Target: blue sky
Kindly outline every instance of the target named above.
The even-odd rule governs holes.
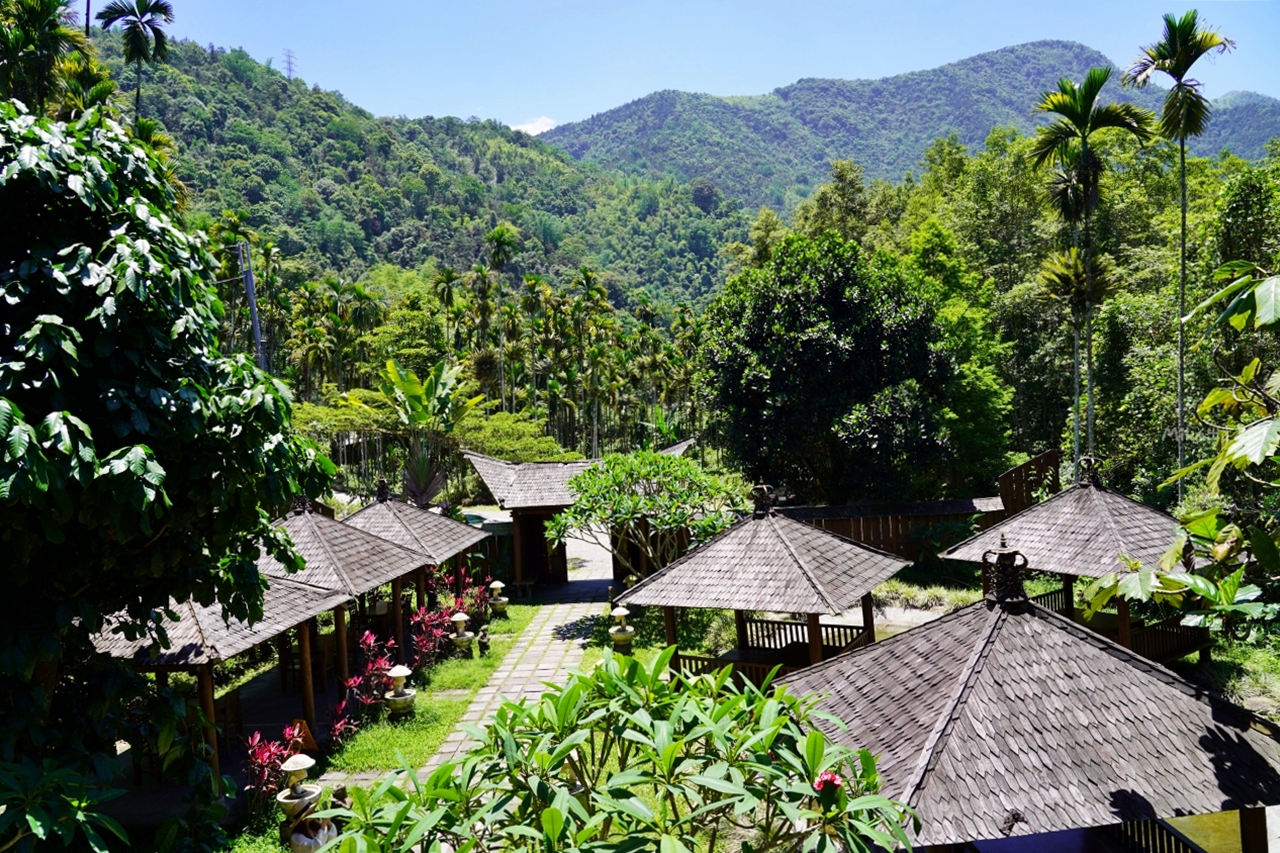
[[[379,115],[483,117],[517,125],[540,119],[561,123],[581,119],[658,90],[670,88],[724,95],[760,94],[804,77],[871,78],[928,68],[1007,45],[1048,38],[1078,41],[1100,50],[1122,66],[1160,33],[1160,14],[1191,7],[1149,0],[984,2],[917,0],[742,0],[718,3],[688,0],[654,2],[469,0],[388,0],[368,4],[344,0],[172,0],[178,16],[170,32],[206,44],[240,48],[281,68],[284,48],[294,51],[299,75]],[[1242,88],[1280,97],[1280,0],[1224,0],[1196,4],[1202,18],[1238,42],[1235,53],[1202,62],[1196,71],[1211,98]]]

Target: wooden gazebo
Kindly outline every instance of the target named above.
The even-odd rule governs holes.
[[[263,617],[253,624],[235,620],[224,620],[220,604],[205,606],[194,602],[170,603],[169,608],[179,616],[177,621],[165,619],[163,623],[170,647],[161,650],[148,635],[132,640],[111,630],[123,617],[109,618],[103,631],[93,638],[98,651],[109,656],[131,661],[138,670],[155,672],[162,682],[171,671],[194,672],[197,678],[200,705],[205,717],[214,727],[205,731],[205,737],[212,750],[212,762],[215,778],[219,775],[215,704],[212,671],[215,665],[284,634],[296,626],[305,638],[307,621],[321,613],[345,605],[351,596],[346,590],[317,587],[293,578],[271,578],[263,595]],[[308,724],[314,730],[314,704],[312,700]],[[303,675],[305,688],[310,688],[309,668]]]
[[[498,503],[499,507],[511,512],[513,533],[513,576],[510,580],[518,586],[537,582],[563,583],[568,581],[567,553],[563,543],[552,548],[545,535],[545,524],[555,515],[570,506],[574,499],[567,484],[572,477],[595,464],[597,460],[589,460],[559,463],[513,463],[468,451],[466,456]]]
[[[353,526],[310,511],[296,510],[275,523],[284,527],[306,564],[300,572],[292,573],[268,555],[264,555],[258,564],[259,571],[269,578],[293,578],[323,589],[346,590],[351,599],[390,583],[394,588],[389,608],[398,661],[403,662],[405,644],[403,604],[400,586],[406,579],[420,578],[433,559],[428,554],[401,545]],[[347,676],[346,619],[345,607],[334,608],[339,678],[345,681]],[[304,702],[312,701],[306,695],[308,684],[304,680]],[[300,654],[304,639],[300,630]],[[314,724],[310,716],[307,724]]]
[[[1276,727],[1100,635],[1026,598],[1020,578],[1004,576],[985,600],[866,648],[861,648],[786,677],[791,692],[823,695],[818,707],[848,726],[815,721],[835,741],[876,754],[883,794],[914,807],[922,823],[914,845],[937,850],[1154,850],[1190,853],[1197,850],[1168,819],[1240,809],[1240,851],[1256,853],[1267,850],[1265,806],[1280,804],[1280,749]],[[1058,832],[1011,847],[1002,839]]]
[[[1123,569],[1120,554],[1139,561],[1146,567],[1155,567],[1177,538],[1178,522],[1171,516],[1134,500],[1089,478],[992,526],[942,553],[942,558],[981,563],[984,553],[1007,546],[1023,554],[1032,570],[1060,576],[1062,588],[1037,597],[1037,602],[1069,618],[1079,618],[1075,606],[1074,584],[1077,578],[1095,579]],[[1086,625],[1149,659],[1165,662],[1199,651],[1207,655],[1213,642],[1207,629],[1183,626],[1179,615],[1150,625],[1131,620],[1127,601],[1117,596],[1117,614],[1097,613]]]
[[[771,510],[759,509],[708,542],[696,548],[617,597],[618,604],[662,606],[667,644],[676,646],[676,608],[722,609],[735,611],[736,648],[716,659],[677,653],[674,664],[683,672],[704,672],[732,663],[738,674],[757,683],[777,664],[787,671],[875,641],[873,588],[908,565],[907,561],[818,528],[776,514]],[[822,624],[821,614],[837,615],[861,605],[863,625]],[[804,614],[805,621],[750,619],[748,610]]]
[[[476,546],[491,538],[492,534],[443,515],[391,497],[383,480],[379,485],[375,501],[343,519],[343,523],[428,556],[431,566],[440,567],[452,562],[460,584],[463,558]],[[425,606],[426,573],[429,569],[423,568],[415,578],[418,607]],[[399,597],[399,580],[393,582],[393,598]]]

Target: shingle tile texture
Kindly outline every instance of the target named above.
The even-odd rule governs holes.
[[[912,804],[922,821],[918,844],[946,844],[1002,837],[1013,812],[1020,814],[1010,833],[1027,834],[1280,803],[1280,748],[1266,723],[1081,626],[1034,604],[1008,606],[982,601],[932,623],[796,673],[786,680],[793,692],[828,694],[819,707],[847,723],[848,731],[820,722],[834,740],[878,754],[884,793]]]
[[[342,520],[344,523],[404,547],[427,555],[433,565],[442,565],[455,556],[465,552],[492,534],[434,512],[400,501],[375,501]]]
[[[561,463],[513,463],[474,453],[465,454],[502,509],[562,508],[573,504],[574,497],[568,486],[569,479],[595,464],[595,459]]]
[[[778,515],[748,516],[706,543],[688,553],[618,597],[618,602],[644,605],[807,613],[838,613],[856,606],[864,595],[909,564],[909,562],[813,526]]]
[[[362,594],[432,563],[431,557],[350,525],[313,513],[293,513],[275,523],[284,527],[307,566],[297,573],[289,573],[284,566],[265,554],[258,564],[260,572],[269,577],[288,577],[322,589],[344,590],[351,596]]]
[[[103,632],[93,639],[99,652],[118,658],[129,659],[140,665],[188,667],[225,660],[272,638],[312,617],[346,602],[350,596],[344,591],[320,589],[290,578],[271,578],[264,593],[263,618],[252,625],[238,620],[224,621],[219,604],[205,606],[192,602],[169,605],[179,618],[177,622],[166,619],[164,624],[170,648],[153,650],[151,638],[145,637],[132,641],[109,629],[119,621],[111,618]]]
[[[984,552],[999,549],[1002,535],[1008,546],[1021,552],[1034,570],[1097,578],[1121,569],[1120,554],[1139,560],[1146,566],[1155,567],[1176,539],[1178,524],[1173,517],[1107,488],[1089,483],[1081,483],[1023,511],[954,546],[942,554],[944,558],[980,562]]]

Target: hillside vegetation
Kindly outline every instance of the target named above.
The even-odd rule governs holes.
[[[871,177],[896,181],[917,168],[930,142],[953,133],[972,151],[980,147],[993,127],[1015,127],[1027,134],[1037,125],[1031,107],[1063,75],[1079,81],[1090,67],[1112,65],[1106,56],[1081,44],[1063,41],[1042,41],[1000,49],[936,68],[875,80],[804,79],[761,96],[727,97],[664,90],[582,121],[557,127],[540,137],[564,148],[576,158],[618,168],[639,177],[673,176],[682,180],[708,178],[725,194],[753,208],[763,204],[789,209],[825,179],[830,160],[852,157]],[[1205,135],[1195,140],[1191,152],[1211,156],[1226,147],[1247,160],[1261,158],[1265,141],[1280,133],[1280,101],[1250,92],[1224,98]],[[1120,89],[1118,73],[1108,90],[1110,99],[1130,100],[1157,110],[1164,92],[1154,86],[1142,91]]]
[[[379,261],[413,269],[429,261],[465,270],[485,257],[484,236],[502,220],[515,224],[523,238],[519,253],[508,263],[508,273],[539,272],[555,283],[584,266],[595,268],[616,304],[626,305],[642,291],[661,302],[698,301],[721,283],[718,245],[745,234],[744,221],[735,211],[704,200],[699,208],[688,190],[674,181],[624,177],[577,163],[561,151],[493,121],[467,123],[455,118],[376,118],[339,95],[287,77],[240,50],[209,49],[184,40],[171,45],[169,64],[144,69],[143,113],[158,120],[178,144],[178,174],[194,193],[194,212],[216,218],[225,210],[244,211],[243,224],[270,237],[285,256],[306,263],[305,278],[331,268],[352,279]],[[123,71],[117,34],[95,35],[95,43],[117,80],[132,80],[133,70]]]

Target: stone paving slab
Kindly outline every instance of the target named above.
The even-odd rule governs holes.
[[[535,601],[541,607],[508,652],[486,685],[477,691],[460,723],[480,725],[492,715],[504,701],[536,700],[546,689],[544,682],[562,684],[567,680],[568,672],[581,666],[583,655],[595,618],[603,618],[611,576],[611,568],[607,553],[598,547],[570,541],[570,557],[581,555],[581,560],[575,560],[569,583],[544,589]],[[420,778],[425,778],[443,763],[465,752],[473,744],[460,726],[449,734],[440,748],[417,773]],[[370,786],[386,776],[384,771],[371,771],[351,774],[341,771],[331,771],[321,776],[320,783],[327,786],[349,785]]]

